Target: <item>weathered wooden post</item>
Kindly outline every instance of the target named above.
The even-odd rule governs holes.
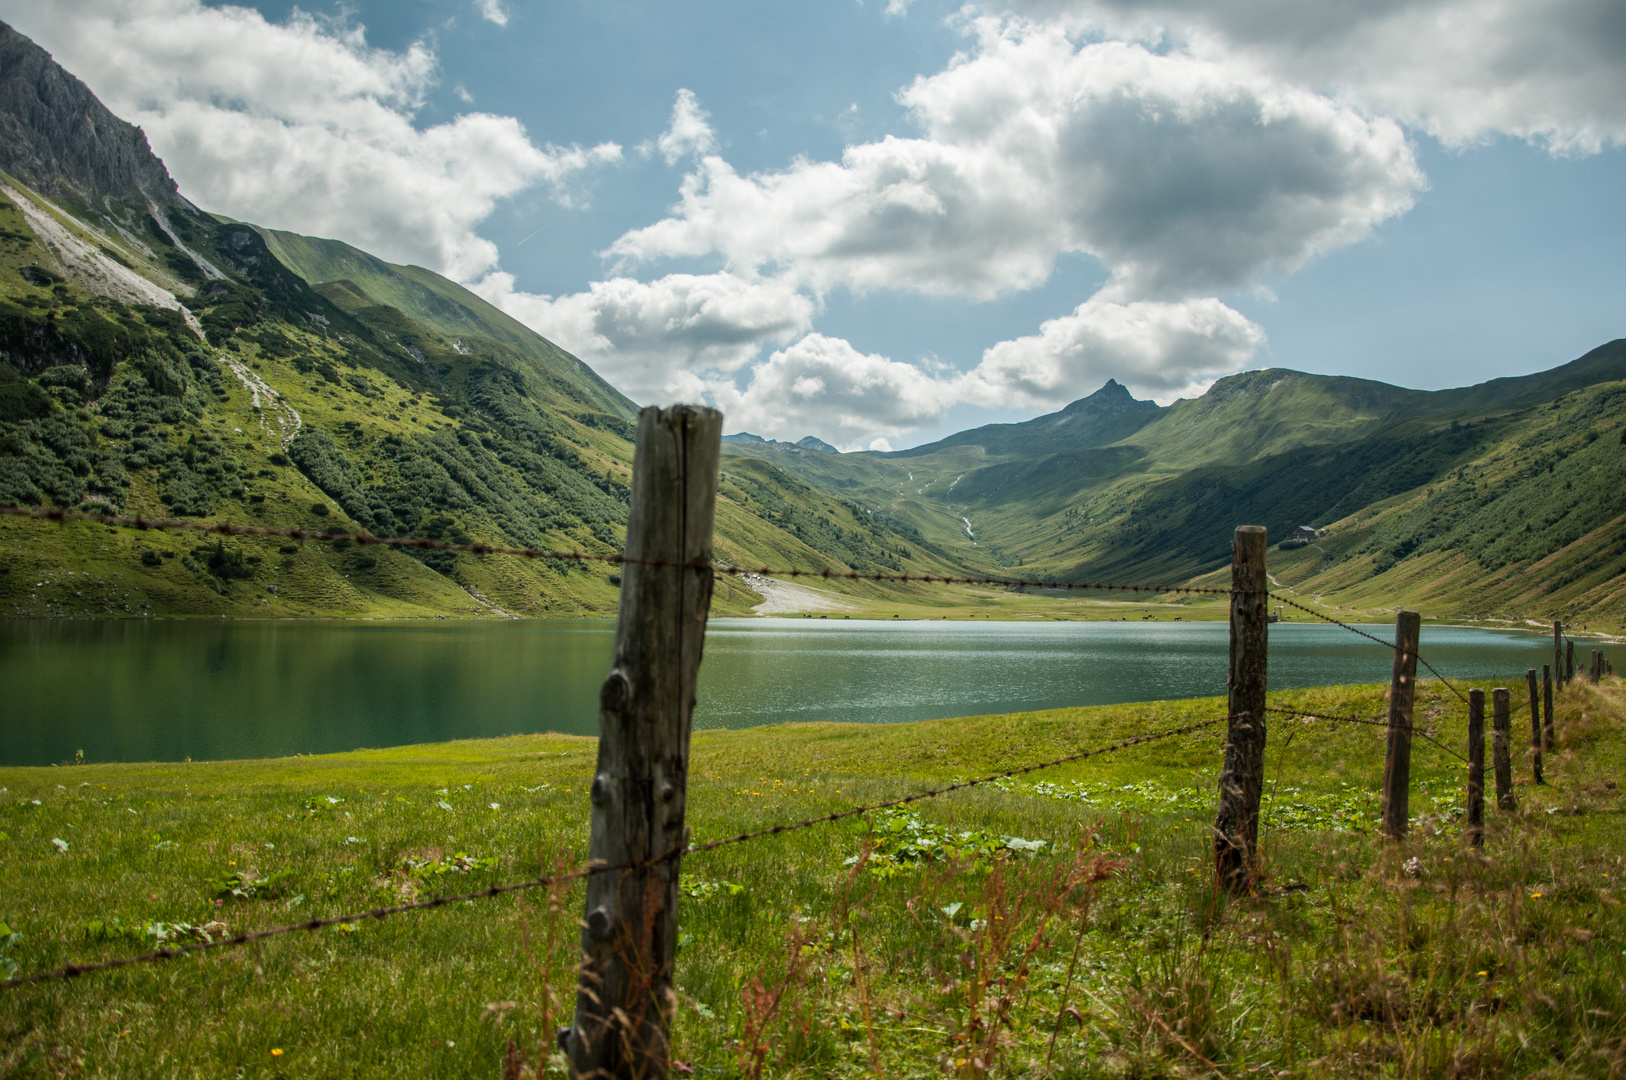
[[[1552,669],[1553,675],[1562,684],[1563,664],[1563,650],[1561,626],[1561,621],[1554,619],[1553,624],[1553,645],[1554,649]]]
[[[1600,682],[1602,673],[1602,654],[1600,650],[1592,650],[1590,654],[1590,659],[1588,676],[1591,683],[1596,684]]]
[[[1397,840],[1405,837],[1409,826],[1409,772],[1418,645],[1420,630],[1420,614],[1413,611],[1399,610],[1396,617],[1395,652],[1389,703],[1387,744],[1384,776],[1382,817],[1384,835]]]
[[[1508,688],[1496,688],[1492,690],[1493,710],[1493,760],[1498,808],[1504,811],[1514,811],[1516,807],[1513,791],[1511,767],[1511,733],[1510,694]]]
[[[1532,761],[1533,780],[1538,785],[1543,784],[1543,755],[1541,714],[1536,670],[1532,668],[1527,670],[1531,733]]]
[[[691,719],[713,581],[711,558],[722,414],[693,405],[643,409],[639,414],[617,631],[611,670],[601,689],[600,734],[596,772],[590,788],[591,812],[590,858],[595,865],[633,866],[588,877],[576,1009],[572,1025],[558,1034],[574,1076],[619,1080],[660,1080],[669,1074],[669,1025],[676,1007],[672,984],[681,850],[688,845],[685,810]]]
[[[1552,751],[1554,747],[1554,697],[1553,672],[1544,664],[1543,671],[1543,753]]]
[[[1467,811],[1469,839],[1475,850],[1482,849],[1484,837],[1484,691],[1480,689],[1469,689],[1468,749],[1468,796]]]
[[[1215,853],[1217,873],[1230,891],[1239,893],[1250,885],[1254,872],[1267,731],[1265,719],[1268,621],[1267,617],[1266,530],[1263,526],[1238,526],[1234,532],[1228,687],[1228,726],[1224,762],[1219,782],[1219,803],[1215,829]]]

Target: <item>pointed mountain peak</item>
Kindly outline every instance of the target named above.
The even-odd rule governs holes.
[[[1089,395],[1074,401],[1052,416],[1058,422],[1067,422],[1073,417],[1081,413],[1095,415],[1105,413],[1116,415],[1126,411],[1156,412],[1160,407],[1153,401],[1136,399],[1128,389],[1114,379],[1109,379],[1101,388]]]

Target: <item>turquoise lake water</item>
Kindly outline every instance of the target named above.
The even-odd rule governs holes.
[[[69,760],[81,749],[88,761],[205,760],[324,752],[526,732],[596,733],[597,689],[607,670],[614,634],[613,620],[438,622],[68,621],[0,620],[1,765],[38,765]],[[1222,623],[928,622],[730,618],[709,623],[695,728],[743,727],[789,721],[894,722],[977,714],[1224,694],[1228,628]],[[1270,627],[1269,682],[1273,688],[1388,681],[1393,653],[1330,625],[1286,623]],[[1448,678],[1500,678],[1520,686],[1525,669],[1551,661],[1551,639],[1535,633],[1424,626],[1421,650]],[[1626,647],[1603,646],[1613,662],[1626,671]],[[1577,642],[1578,657],[1597,645]],[[1367,628],[1389,638],[1392,626]]]

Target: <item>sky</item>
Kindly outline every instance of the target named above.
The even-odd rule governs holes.
[[[793,440],[811,433],[846,450],[907,448],[980,423],[1017,421],[1054,410],[1114,380],[1165,405],[1242,369],[1277,366],[1435,389],[1553,368],[1626,331],[1626,7],[1617,0],[1346,0],[627,0],[408,0],[243,6],[185,0],[0,0],[0,17],[41,44],[122,117],[139,124],[193,203],[256,224],[344,240],[392,261],[427,266],[457,281],[582,358],[641,405],[700,400],[724,409],[726,428]]]

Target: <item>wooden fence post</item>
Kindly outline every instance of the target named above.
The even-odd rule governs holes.
[[[1568,685],[1574,678],[1575,669],[1574,662],[1574,643],[1573,639],[1566,640],[1564,668],[1564,685]]]
[[[1514,811],[1516,807],[1513,791],[1511,767],[1511,733],[1510,694],[1508,688],[1496,688],[1492,690],[1493,708],[1493,760],[1498,808],[1504,811]]]
[[[1595,685],[1601,681],[1603,658],[1601,650],[1592,650],[1590,655],[1591,659],[1589,665],[1589,681]]]
[[[1554,619],[1553,624],[1553,648],[1554,648],[1552,669],[1553,677],[1562,682],[1563,666],[1563,655],[1561,621]]]
[[[1552,671],[1544,664],[1543,671],[1543,732],[1542,739],[1544,752],[1553,751],[1555,741],[1554,730],[1554,691]]]
[[[1418,645],[1420,630],[1420,614],[1413,611],[1399,610],[1396,617],[1395,652],[1389,703],[1387,744],[1384,777],[1382,818],[1384,835],[1397,840],[1405,837],[1409,826],[1409,772]]]
[[[1484,836],[1484,691],[1480,689],[1469,689],[1468,749],[1468,799],[1467,808],[1469,841],[1476,850],[1482,849]]]
[[[1258,823],[1263,786],[1266,737],[1267,609],[1269,581],[1266,575],[1267,534],[1264,526],[1238,526],[1234,532],[1228,687],[1228,726],[1224,762],[1219,782],[1219,802],[1214,836],[1217,873],[1230,891],[1241,892],[1250,885],[1254,874]]]
[[[1531,732],[1532,762],[1533,779],[1536,784],[1544,784],[1543,773],[1543,748],[1541,714],[1536,670],[1532,668],[1527,670]]]
[[[612,1080],[661,1080],[670,1072],[669,1025],[676,1008],[672,982],[681,849],[688,845],[685,811],[690,728],[713,581],[711,559],[722,415],[705,407],[644,408],[639,415],[615,647],[610,672],[601,689],[598,760],[591,788],[590,860],[599,865],[643,864],[588,877],[574,1024],[558,1034],[573,1075]]]

